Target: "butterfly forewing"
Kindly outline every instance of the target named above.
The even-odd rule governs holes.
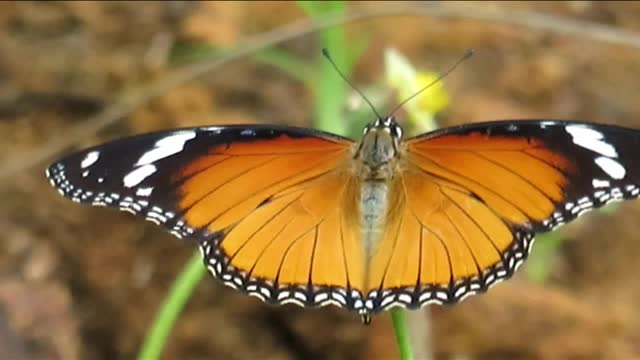
[[[467,187],[487,203],[497,198],[491,207],[499,210],[501,216],[511,220],[514,225],[527,226],[536,231],[545,231],[570,220],[586,210],[601,206],[609,201],[637,197],[640,180],[640,159],[637,155],[640,144],[640,131],[613,126],[573,122],[527,121],[475,124],[446,129],[421,137],[409,140],[407,146],[409,159],[420,167],[442,168],[454,182],[469,182]]]

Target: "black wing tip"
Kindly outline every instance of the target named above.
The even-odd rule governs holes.
[[[584,126],[596,129],[635,134],[640,133],[640,129],[635,129],[615,124],[608,124],[566,119],[543,119],[523,118],[521,119],[501,119],[478,122],[466,123],[453,126],[444,127],[422,134],[417,135],[409,140],[414,140],[428,138],[459,133],[460,134],[481,130],[496,131],[504,131],[507,133],[513,133],[518,131],[522,127],[534,128],[543,130],[547,128],[566,128],[570,126]]]

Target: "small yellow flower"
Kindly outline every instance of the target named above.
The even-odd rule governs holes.
[[[444,110],[449,104],[449,98],[444,88],[442,80],[435,83],[432,83],[437,80],[438,76],[435,72],[418,72],[417,79],[418,89],[421,89],[430,84],[432,84],[424,93],[420,94],[416,100],[419,105],[419,107],[435,114]]]
[[[394,49],[387,49],[385,52],[385,71],[387,82],[397,93],[397,101],[402,102],[426,86],[432,83],[437,79],[438,75],[434,72],[422,71],[416,70],[410,62],[400,53]],[[438,82],[433,84],[426,90],[403,106],[408,115],[408,118],[413,132],[425,132],[435,129],[434,116],[448,106],[449,99],[442,82]]]

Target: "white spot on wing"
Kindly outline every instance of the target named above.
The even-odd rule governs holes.
[[[85,157],[81,162],[81,168],[86,168],[90,166],[96,162],[98,160],[99,156],[99,152],[97,151],[92,151],[88,153],[87,153]]]
[[[178,153],[183,150],[185,143],[196,136],[196,131],[181,131],[168,136],[157,141],[152,149],[146,152],[141,156],[135,166],[150,164],[156,161]]]
[[[145,179],[152,174],[156,172],[157,169],[156,166],[149,164],[136,168],[123,177],[123,182],[125,187],[130,188],[138,185]]]
[[[604,135],[600,132],[582,125],[571,125],[566,127],[566,131],[571,134],[574,143],[582,147],[608,157],[616,157],[618,156],[615,148],[604,140]]]
[[[592,183],[593,187],[595,188],[610,187],[610,182],[606,180],[594,179],[593,178]]]
[[[607,157],[599,157],[595,159],[595,163],[605,172],[614,179],[622,179],[626,176],[626,171],[624,167],[617,161]]]
[[[154,188],[152,187],[147,187],[145,188],[138,188],[136,192],[136,195],[141,196],[150,196]]]
[[[411,303],[412,298],[411,297],[410,295],[406,294],[399,294],[398,299],[403,302],[408,304]]]
[[[210,126],[212,127],[207,127],[200,129],[203,131],[211,131],[217,134],[221,133],[223,129],[222,127],[214,126]]]
[[[317,293],[314,299],[315,302],[318,303],[322,302],[328,299],[329,295],[326,293],[319,293],[318,295]]]
[[[395,295],[391,295],[391,296],[384,297],[381,302],[380,305],[381,308],[384,308],[390,304],[394,301],[396,297]]]

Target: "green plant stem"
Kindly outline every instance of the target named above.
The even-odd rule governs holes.
[[[343,119],[343,112],[346,99],[346,85],[329,62],[323,59],[319,65],[319,71],[313,79],[312,87],[314,98],[314,128],[346,136],[347,126]],[[318,34],[323,48],[327,48],[331,53],[334,60],[340,69],[348,76],[351,70],[346,61],[350,52],[346,45],[344,27],[338,26],[325,29]],[[346,10],[345,2],[341,1],[320,2],[310,1],[297,1],[298,6],[306,12],[308,16],[318,19],[328,14],[343,14]],[[320,48],[317,53],[320,54]]]
[[[320,65],[320,75],[317,79],[315,109],[317,128],[327,131],[330,130],[342,135],[346,134],[346,125],[343,120],[343,107],[346,97],[346,92],[345,85],[342,79],[338,77],[334,69],[328,61],[323,61]],[[322,42],[325,48],[332,50],[335,62],[347,73],[351,72],[344,68],[346,51],[342,27],[325,30],[321,34]]]
[[[177,318],[190,298],[195,287],[201,280],[206,272],[200,253],[196,252],[188,262],[175,280],[159,312],[154,320],[152,327],[145,340],[141,350],[138,356],[138,360],[146,360],[159,359],[169,334],[174,325]]]
[[[406,311],[403,309],[395,308],[390,311],[392,319],[395,336],[398,347],[400,358],[402,360],[413,360],[413,355],[410,340],[410,336],[406,316]]]

